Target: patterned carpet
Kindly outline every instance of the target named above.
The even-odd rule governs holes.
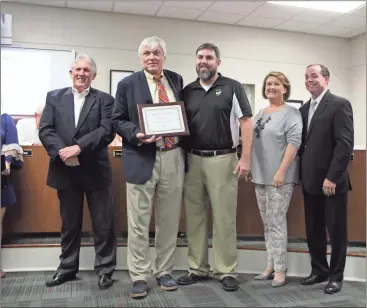
[[[146,298],[139,300],[134,300],[129,297],[128,293],[131,287],[130,280],[127,271],[116,271],[114,275],[115,283],[110,289],[101,292],[97,286],[97,279],[94,272],[79,272],[77,280],[48,290],[45,286],[45,280],[53,274],[49,272],[8,273],[6,278],[1,280],[1,298],[0,303],[1,307],[250,307],[366,307],[366,284],[358,282],[345,282],[341,292],[334,295],[325,295],[323,291],[325,283],[312,286],[300,286],[300,278],[290,277],[288,285],[278,288],[271,288],[271,281],[264,282],[252,280],[254,275],[240,274],[238,278],[241,283],[238,292],[225,292],[217,281],[212,280],[194,285],[181,287],[176,292],[169,292],[161,291],[153,281],[150,282],[151,290]],[[173,276],[177,277],[184,272],[175,272]]]

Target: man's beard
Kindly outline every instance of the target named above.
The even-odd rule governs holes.
[[[196,70],[199,78],[205,81],[211,80],[214,76],[216,74],[216,70],[215,69],[211,70],[207,68],[205,71],[200,71],[200,68],[197,67]]]

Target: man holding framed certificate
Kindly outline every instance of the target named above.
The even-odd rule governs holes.
[[[171,71],[163,70],[163,66],[166,55],[166,43],[158,37],[150,37],[143,40],[139,48],[139,54],[143,70],[126,77],[118,83],[112,119],[116,133],[122,136],[122,151],[123,167],[127,192],[128,234],[128,251],[127,260],[129,272],[133,283],[133,288],[130,294],[133,298],[140,298],[146,296],[148,292],[147,282],[151,275],[151,266],[149,252],[149,226],[152,212],[153,200],[155,205],[155,223],[156,227],[155,242],[156,251],[155,270],[154,276],[163,290],[171,291],[177,289],[177,285],[171,276],[173,265],[173,255],[175,250],[181,209],[184,174],[184,158],[183,151],[179,144],[180,140],[179,135],[188,135],[186,119],[181,101],[183,81],[180,75]]]
[[[250,179],[250,157],[253,131],[251,118],[252,114],[251,108],[243,87],[238,81],[222,76],[217,70],[221,62],[219,50],[215,45],[207,43],[200,45],[196,52],[196,69],[199,78],[185,87],[183,94],[190,132],[190,136],[183,139],[185,149],[188,153],[188,171],[185,177],[184,192],[185,219],[188,244],[188,255],[189,271],[177,281],[180,285],[192,284],[209,277],[208,246],[207,207],[209,198],[211,204],[213,216],[213,252],[214,256],[213,269],[214,277],[218,278],[226,291],[235,291],[238,287],[235,272],[237,261],[237,242],[236,221],[238,178]],[[242,150],[240,161],[237,157],[237,148],[240,139],[239,132],[241,128]]]

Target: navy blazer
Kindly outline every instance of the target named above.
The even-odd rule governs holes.
[[[95,89],[91,87],[81,110],[77,126],[75,126],[74,103],[74,97],[70,87],[51,91],[47,94],[46,103],[40,122],[39,137],[50,158],[50,163],[47,181],[47,185],[56,189],[65,189],[70,187],[77,180],[81,183],[88,189],[93,189],[112,185],[112,175],[108,151],[108,146],[113,140],[115,135],[113,129],[111,118],[114,101],[112,96],[104,92]],[[80,146],[81,152],[78,158],[80,163],[80,167],[70,167],[66,166],[59,156],[59,150],[67,146],[71,146],[76,144]]]
[[[148,84],[143,69],[125,78],[119,82],[116,93],[115,102],[112,118],[113,125],[116,133],[122,137],[122,162],[124,174],[126,182],[134,184],[145,184],[151,178],[156,156],[156,143],[138,145],[138,140],[135,135],[140,132],[137,104],[142,104],[153,103]],[[183,81],[182,76],[174,72],[165,69],[163,72],[171,87],[177,101],[182,101],[182,97]]]

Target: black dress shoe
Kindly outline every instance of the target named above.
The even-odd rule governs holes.
[[[102,275],[99,277],[98,284],[99,288],[102,290],[103,290],[107,289],[111,287],[113,283],[113,281],[111,277],[107,275]]]
[[[46,281],[46,286],[49,287],[54,287],[62,284],[68,281],[71,281],[76,279],[76,275],[74,274],[68,275],[57,272],[53,277],[51,280]]]
[[[229,291],[235,291],[239,288],[237,280],[233,277],[229,276],[225,276],[221,281],[222,286],[224,290]]]
[[[302,280],[301,279],[301,284],[304,285],[312,285],[317,283],[321,283],[327,281],[328,279],[329,278],[325,275],[314,274],[310,274],[310,275]]]
[[[329,281],[325,288],[325,293],[328,294],[333,294],[339,292],[341,290],[343,283],[344,282],[333,281]]]
[[[188,272],[177,280],[177,283],[180,285],[188,285],[196,283],[201,280],[207,280],[210,278],[206,275],[207,276],[199,276],[189,271]]]

